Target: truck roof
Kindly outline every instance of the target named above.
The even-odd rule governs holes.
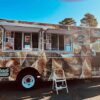
[[[25,21],[15,20],[1,19],[0,20],[0,25],[6,24],[7,25],[23,26],[32,27],[36,27],[43,28],[41,27],[45,28],[43,27],[47,28],[46,27],[57,29],[61,28],[62,29],[66,29],[67,27],[71,27],[84,28],[89,28],[90,29],[91,28],[96,29],[100,29],[100,28],[94,27],[78,26],[73,25],[69,25],[55,24],[46,23],[34,22]]]

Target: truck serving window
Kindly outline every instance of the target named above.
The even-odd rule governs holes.
[[[4,50],[8,51],[7,50],[9,51],[10,49],[10,51],[15,50],[38,50],[38,44],[39,36],[38,35],[40,34],[36,33],[31,33],[17,32],[13,32],[7,31],[6,33],[5,31],[4,40],[4,47],[3,45]]]
[[[13,32],[7,31],[6,33],[5,31],[4,40],[4,50],[22,50],[22,33],[20,32]]]
[[[50,34],[44,34],[44,42],[45,40],[44,45],[44,49],[47,50],[59,50],[60,52],[60,50],[63,51],[64,51],[64,35],[58,34],[52,34],[48,33]]]

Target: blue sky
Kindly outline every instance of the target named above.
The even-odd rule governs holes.
[[[75,2],[67,2],[67,0],[0,0],[0,18],[7,19],[20,20],[31,21],[38,22],[53,23],[57,23],[67,17],[71,17],[75,19],[79,26],[80,23],[80,19],[83,18],[84,14],[89,12],[90,13],[94,14],[96,17],[99,23],[100,23],[100,10],[99,12],[100,6],[100,0],[79,0]]]

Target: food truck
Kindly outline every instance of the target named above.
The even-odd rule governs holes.
[[[99,28],[76,26],[71,26],[56,24],[38,23],[34,22],[18,21],[12,20],[0,19],[0,81],[17,81],[22,88],[29,89],[35,87],[35,86],[40,78],[41,79],[45,81],[51,80],[52,78],[52,72],[53,68],[57,69],[61,67],[63,69],[65,73],[66,79],[82,79],[89,78],[100,77],[100,30]],[[59,71],[58,74],[60,73]]]

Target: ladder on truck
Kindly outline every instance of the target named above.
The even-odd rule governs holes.
[[[68,94],[68,88],[66,79],[64,71],[62,68],[57,68],[59,69],[52,68],[52,78],[53,82],[52,87],[53,90],[56,90],[57,95],[58,93],[58,91],[63,89],[67,89],[66,90]]]

